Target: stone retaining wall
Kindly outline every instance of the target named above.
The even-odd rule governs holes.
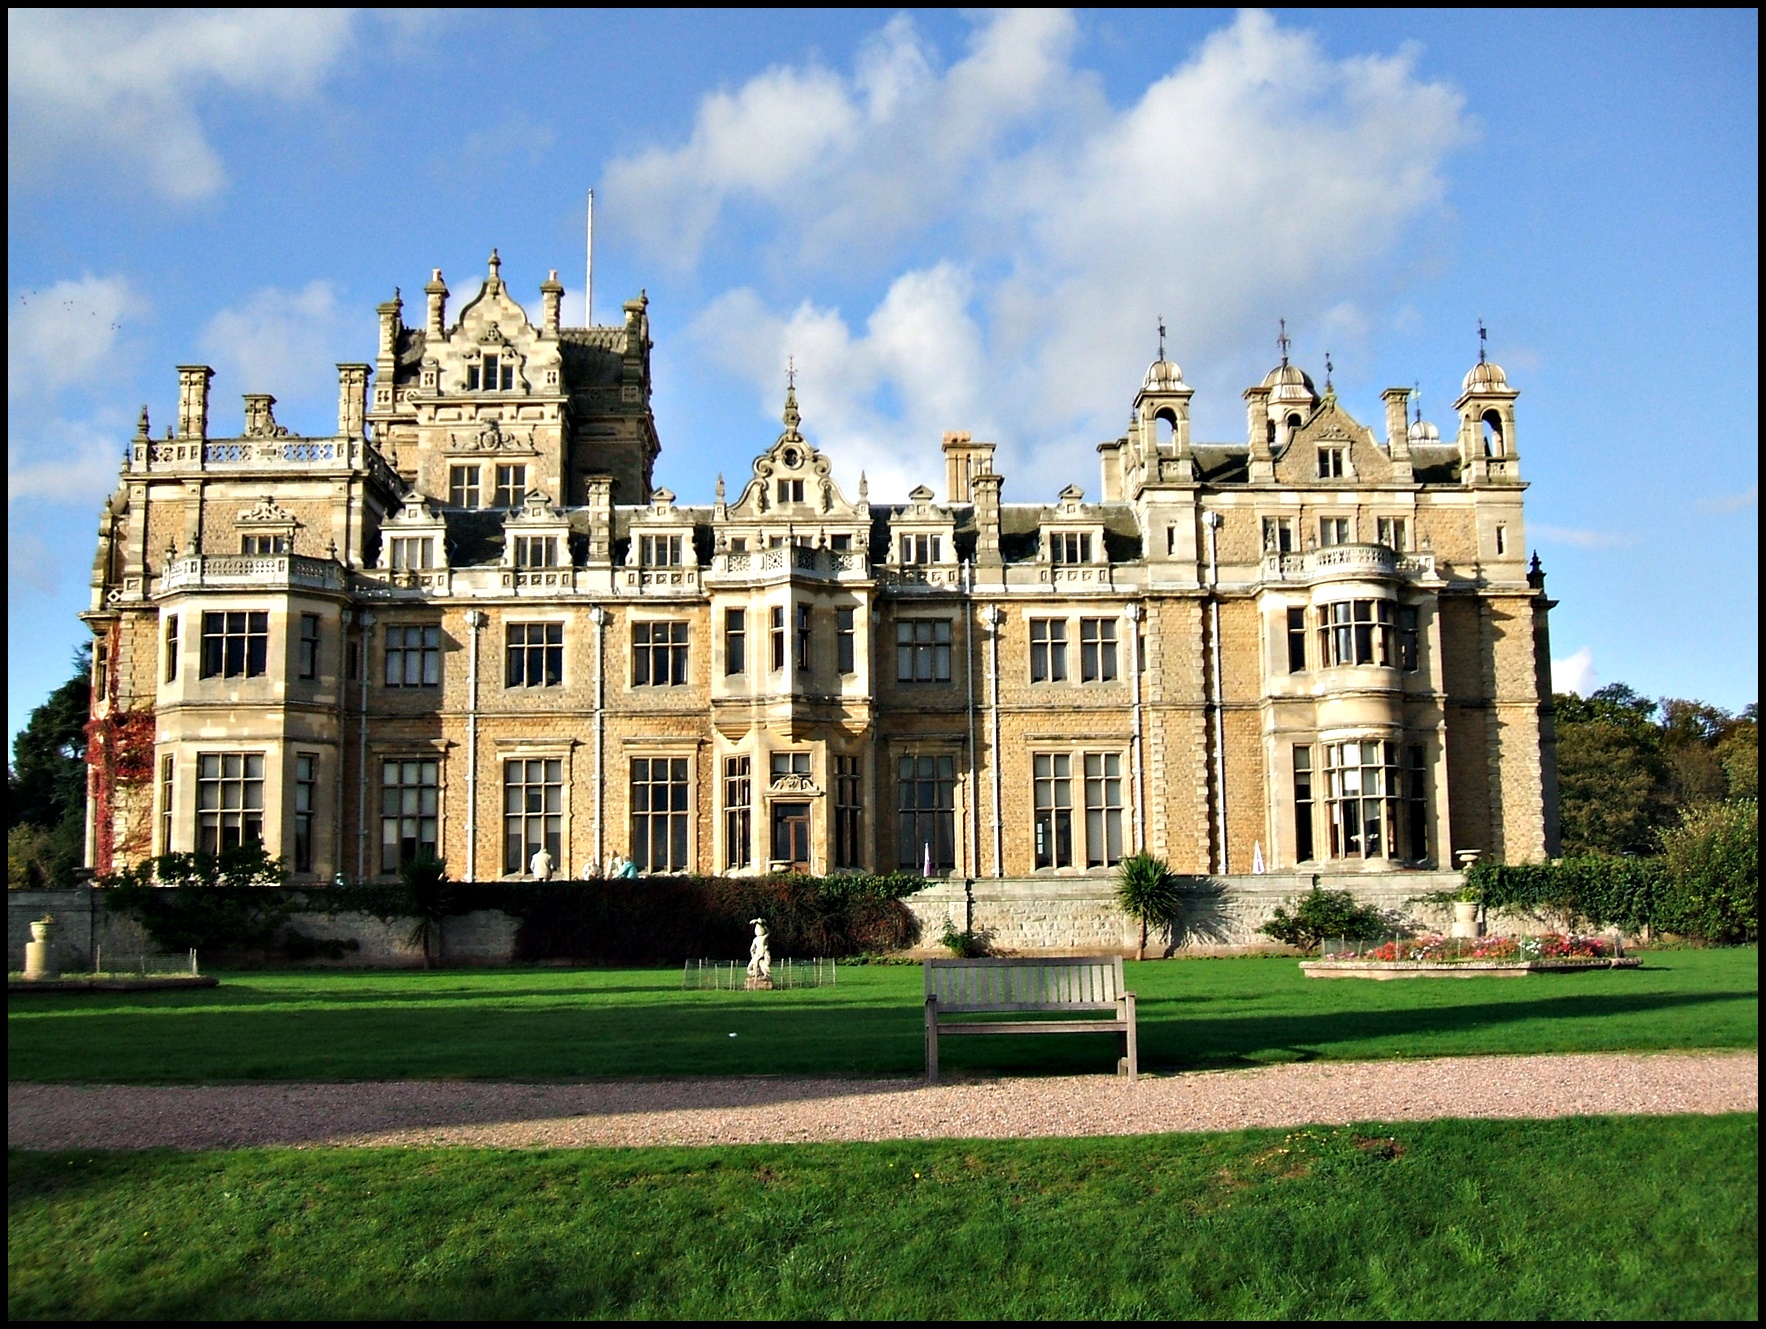
[[[960,931],[971,908],[974,927],[995,954],[1047,954],[1134,951],[1139,929],[1115,908],[1113,876],[978,880],[965,885],[960,879],[938,883],[904,902],[917,919],[922,937],[915,953],[944,954],[939,942],[947,923]],[[1227,953],[1271,945],[1256,929],[1275,909],[1318,884],[1328,889],[1343,889],[1415,927],[1446,931],[1450,909],[1411,903],[1417,896],[1456,888],[1463,880],[1458,873],[1278,874],[1182,878],[1195,904],[1175,936],[1165,932],[1149,936],[1148,955]],[[21,966],[31,919],[53,913],[61,965],[69,971],[89,968],[94,944],[104,947],[107,968],[158,948],[129,917],[106,915],[100,890],[83,887],[60,891],[9,891],[8,916],[9,967]],[[414,919],[382,920],[368,914],[304,912],[290,917],[289,926],[311,939],[357,943],[340,960],[311,963],[357,967],[418,967],[424,963],[421,948],[411,943]],[[444,964],[497,965],[512,961],[518,921],[500,911],[484,910],[446,920],[438,951]],[[1540,931],[1538,920],[1498,915],[1490,920],[1491,932]]]

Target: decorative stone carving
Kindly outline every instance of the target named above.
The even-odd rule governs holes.
[[[769,788],[775,792],[818,794],[822,792],[807,775],[795,773],[787,773],[774,777]]]
[[[240,524],[293,527],[299,524],[292,513],[280,507],[271,495],[264,495],[254,507],[240,511],[237,519]]]

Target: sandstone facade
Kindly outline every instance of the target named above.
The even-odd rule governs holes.
[[[956,878],[1088,878],[1144,847],[1186,874],[1440,872],[1481,853],[1519,862],[1551,853],[1556,801],[1544,574],[1526,562],[1513,388],[1482,358],[1465,379],[1452,440],[1410,414],[1406,390],[1388,390],[1383,435],[1363,426],[1286,359],[1249,391],[1245,442],[1192,442],[1189,387],[1163,357],[1149,367],[1126,434],[1101,444],[1101,501],[1070,486],[1051,504],[1004,503],[991,445],[945,434],[943,499],[926,485],[890,504],[840,490],[787,393],[783,428],[738,485],[694,506],[655,486],[647,301],[627,302],[619,327],[563,328],[557,279],[543,283],[537,324],[507,291],[494,254],[486,278],[452,322],[439,270],[427,286],[423,326],[407,327],[399,298],[380,306],[376,360],[341,365],[338,433],[297,438],[275,422],[273,396],[248,393],[240,435],[211,431],[207,367],[181,366],[177,423],[156,441],[143,420],[100,526],[89,621],[96,640],[90,862],[101,870],[150,855],[260,839],[307,883],[391,878],[403,861],[432,852],[476,880],[530,875],[542,849],[559,875],[590,876],[624,854],[646,871],[923,870]]]

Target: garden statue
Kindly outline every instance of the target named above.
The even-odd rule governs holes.
[[[554,866],[552,857],[543,845],[534,852],[530,861],[530,874],[536,881],[548,881],[552,874]]]
[[[770,990],[773,986],[770,974],[771,958],[768,935],[761,917],[750,920],[755,930],[747,973],[746,988],[750,990]]]

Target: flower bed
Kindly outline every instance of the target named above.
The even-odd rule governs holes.
[[[1438,976],[1521,976],[1535,972],[1638,967],[1638,959],[1624,957],[1610,940],[1567,933],[1517,937],[1453,938],[1434,935],[1392,939],[1382,943],[1341,943],[1336,947],[1324,946],[1321,960],[1302,962],[1301,969],[1309,977],[1349,977],[1382,978]]]

